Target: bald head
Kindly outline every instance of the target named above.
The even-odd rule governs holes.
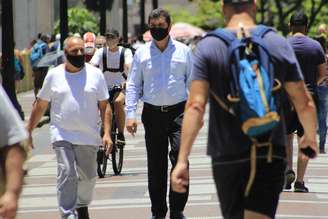
[[[72,36],[67,38],[66,38],[64,42],[64,50],[68,49],[70,47],[81,44],[84,45],[84,42],[81,37]]]

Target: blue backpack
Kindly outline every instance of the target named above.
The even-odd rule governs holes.
[[[45,42],[38,40],[40,41],[36,42],[32,49],[30,56],[30,58],[31,64],[33,69],[35,69],[38,62],[41,59],[45,52],[47,45]]]
[[[278,104],[279,99],[276,91],[280,90],[281,84],[278,80],[274,78],[275,74],[274,70],[273,59],[267,48],[266,43],[263,39],[266,34],[274,30],[263,25],[259,25],[247,36],[245,30],[241,28],[237,38],[233,33],[224,29],[218,29],[206,35],[213,36],[221,39],[228,47],[228,59],[227,72],[230,72],[230,91],[227,97],[227,100],[223,100],[216,95],[213,91],[210,91],[213,97],[222,108],[235,116],[239,119],[243,133],[249,137],[253,143],[251,150],[251,173],[245,194],[247,196],[255,177],[256,165],[256,149],[259,147],[269,147],[268,158],[268,162],[272,162],[272,148],[271,137],[268,137],[267,142],[262,142],[257,140],[264,136],[271,136],[273,129],[279,124],[280,117],[277,111],[279,107]]]

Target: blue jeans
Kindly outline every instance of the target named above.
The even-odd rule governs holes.
[[[328,116],[327,118],[328,110],[328,86],[319,86],[318,89],[318,104],[319,112],[318,116],[319,132],[320,141],[319,146],[320,146],[320,150],[324,150],[326,141],[327,130],[328,122]]]

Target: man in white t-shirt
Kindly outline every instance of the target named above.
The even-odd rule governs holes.
[[[119,42],[119,32],[114,29],[110,29],[106,34],[106,41],[107,47],[102,48],[97,50],[90,63],[100,68],[103,72],[109,89],[116,85],[121,85],[125,88],[124,84],[126,80],[127,74],[130,70],[131,65],[133,60],[133,55],[131,50],[118,46]],[[125,113],[124,108],[125,94],[123,90],[115,99],[114,102],[114,107],[116,114],[116,121],[118,125],[118,142],[124,145],[125,143],[124,133],[125,121]]]
[[[57,189],[57,193],[60,211],[63,219],[76,219],[75,208],[77,211],[79,219],[89,219],[88,210],[87,206],[91,203],[96,177],[96,157],[98,145],[104,144],[107,148],[107,153],[111,153],[112,143],[110,136],[110,124],[111,110],[107,100],[109,99],[106,83],[102,72],[97,68],[86,63],[84,59],[84,43],[82,39],[77,37],[70,37],[64,41],[64,49],[66,57],[66,62],[59,66],[50,70],[45,79],[43,86],[38,95],[38,99],[34,107],[27,127],[30,145],[33,146],[32,141],[32,131],[47,108],[50,101],[51,103],[51,120],[50,125],[51,141],[56,154],[58,166]],[[99,123],[100,119],[100,114],[104,127],[104,135],[101,142]]]
[[[23,172],[22,167],[25,153],[20,144],[22,141],[27,139],[27,134],[24,128],[24,126],[16,110],[9,99],[1,85],[0,86],[0,218],[11,219],[16,218],[16,214],[18,202],[23,180]]]

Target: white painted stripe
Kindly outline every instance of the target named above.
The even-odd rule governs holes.
[[[55,155],[53,154],[45,154],[41,155],[35,155],[31,157],[32,158],[28,160],[28,163],[43,162],[51,161],[51,160],[55,159]]]
[[[133,205],[117,206],[93,206],[93,203],[90,207],[90,210],[97,210],[118,209],[124,209],[124,211],[128,211],[128,209],[137,208],[150,208],[149,204],[137,204]],[[296,219],[305,219],[309,218],[318,219],[327,219],[327,216],[309,215],[301,215],[283,214],[279,214],[275,216],[278,218],[287,219],[291,218]],[[58,208],[50,208],[46,209],[37,209],[33,210],[23,209],[18,211],[18,213],[26,213],[47,212],[58,212]],[[216,206],[219,212],[219,203],[217,202],[203,202],[201,203],[187,203],[187,206]],[[221,216],[214,216],[212,217],[204,216],[204,218],[215,219],[220,219],[223,217]],[[193,217],[188,217],[189,219]]]
[[[57,206],[57,198],[55,197],[34,197],[32,198],[25,198],[20,200],[19,203],[19,208],[21,209],[28,210],[28,208],[36,208],[40,209],[45,208],[56,208]],[[113,199],[95,200],[92,202],[91,207],[107,206],[118,205],[124,208],[123,206],[128,206],[138,204],[147,204],[147,206],[150,206],[150,202],[149,198],[131,198],[127,199]],[[212,200],[212,196],[211,195],[203,196],[192,196],[192,195],[188,197],[188,199],[191,203],[195,201],[208,201]]]

